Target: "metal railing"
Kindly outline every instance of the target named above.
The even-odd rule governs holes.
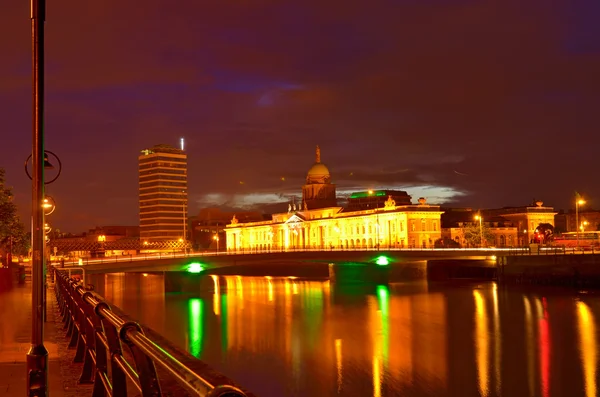
[[[94,258],[84,257],[77,260],[69,260],[61,262],[55,261],[54,265],[75,266],[97,264],[126,263],[161,259],[192,258],[260,254],[296,253],[301,252],[375,252],[379,251],[396,252],[470,252],[477,253],[481,252],[493,254],[495,253],[518,252],[529,253],[529,247],[467,248],[436,248],[432,247],[424,248],[412,247],[402,248],[381,246],[380,249],[374,248],[341,248],[337,247],[331,248],[281,248],[265,249],[253,248],[234,250],[208,251],[185,253],[153,253],[134,255],[118,255],[99,258]]]
[[[69,278],[66,272],[55,270],[55,287],[56,295],[69,340],[69,348],[76,348],[74,362],[83,364],[79,383],[93,384],[92,396],[127,396],[127,383],[132,383],[143,396],[162,396],[156,365],[174,377],[176,381],[193,395],[204,397],[247,397],[244,392],[232,385],[214,385],[194,372],[167,352],[144,334],[143,330],[138,323],[125,320],[114,313],[106,302],[98,295],[86,289],[76,281]],[[128,348],[124,351],[123,344]]]
[[[577,255],[590,254],[594,255],[599,253],[600,251],[598,248],[593,246],[589,247],[577,247],[555,246],[549,246],[547,247],[538,247],[537,249],[533,249],[529,248],[522,250],[509,251],[507,254],[510,256],[528,256],[561,255]]]

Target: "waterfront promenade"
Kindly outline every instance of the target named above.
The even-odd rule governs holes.
[[[32,314],[31,307],[31,283],[23,285],[15,285],[7,290],[0,291],[0,396],[18,396],[27,395],[26,387],[27,383],[26,354],[30,347]],[[77,383],[81,365],[72,363],[73,359],[73,351],[67,349],[68,341],[65,337],[65,333],[59,314],[53,287],[50,284],[47,293],[47,321],[45,325],[45,345],[49,352],[49,394],[55,397],[72,397],[84,395],[91,395],[91,385],[81,385]]]

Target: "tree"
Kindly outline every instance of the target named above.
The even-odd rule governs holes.
[[[463,237],[469,247],[476,247],[481,246],[481,235],[483,235],[483,246],[488,245],[486,246],[494,245],[495,237],[490,228],[483,224],[481,230],[478,223],[474,224],[470,224],[466,226],[462,227]]]
[[[456,241],[450,238],[446,237],[438,239],[434,243],[434,247],[437,248],[461,248],[461,245]]]
[[[29,248],[29,243],[28,234],[25,230],[23,223],[20,220],[17,213],[17,208],[13,200],[12,189],[6,186],[5,179],[5,173],[4,169],[0,168],[0,250],[3,254],[3,258],[9,253],[22,255],[26,254]]]
[[[535,230],[532,240],[535,243],[544,243],[551,242],[554,237],[554,228],[551,224],[547,223],[540,223]]]

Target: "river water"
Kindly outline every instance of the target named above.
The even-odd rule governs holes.
[[[595,397],[598,382],[600,295],[587,291],[541,288],[535,289],[498,287],[494,282],[428,285],[425,281],[360,287],[338,286],[328,281],[311,281],[288,278],[221,276],[206,280],[211,287],[192,295],[165,293],[162,275],[132,274],[93,275],[89,280],[107,300],[260,397],[307,396],[462,396],[578,396]]]

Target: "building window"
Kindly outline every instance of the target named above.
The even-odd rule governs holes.
[[[426,222],[423,218],[421,221],[421,230],[424,231],[426,230]]]
[[[411,230],[413,233],[416,229],[415,222],[413,221],[411,221]],[[413,244],[410,245],[414,246],[414,242]]]
[[[434,221],[432,225],[433,231],[437,231],[437,223]]]

